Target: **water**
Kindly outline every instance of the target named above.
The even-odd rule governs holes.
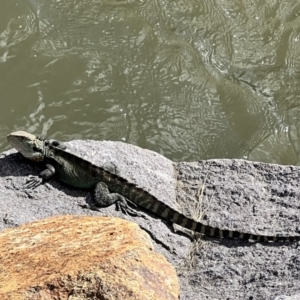
[[[112,140],[122,141],[153,150],[175,161],[190,161],[213,158],[241,158],[281,164],[300,164],[300,87],[299,83],[300,57],[300,4],[295,0],[288,1],[210,0],[88,0],[2,0],[0,14],[0,151],[7,149],[6,134],[18,130],[25,130],[43,136],[49,136],[60,140],[83,139]]]

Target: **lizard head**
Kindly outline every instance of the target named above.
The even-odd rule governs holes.
[[[17,132],[10,133],[7,137],[8,142],[10,143],[12,147],[13,147],[25,157],[31,160],[38,162],[43,161],[44,157],[43,150],[44,145],[44,141],[36,136],[31,134],[24,131],[15,131]]]

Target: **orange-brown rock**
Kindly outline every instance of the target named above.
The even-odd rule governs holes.
[[[6,230],[0,233],[0,299],[18,300],[23,299],[45,300],[84,299],[102,299],[109,300],[124,299],[158,300],[179,299],[179,286],[177,277],[173,268],[163,256],[154,252],[149,236],[134,223],[117,218],[101,217],[92,217],[60,216],[38,221],[15,228]]]

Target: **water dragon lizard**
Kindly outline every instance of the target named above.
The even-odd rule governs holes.
[[[203,224],[185,216],[167,205],[148,192],[111,171],[95,165],[90,162],[67,151],[65,146],[60,142],[52,140],[39,138],[32,134],[22,131],[10,133],[7,137],[8,142],[25,157],[36,162],[44,162],[47,168],[41,172],[38,177],[32,177],[28,183],[26,188],[34,188],[48,180],[54,176],[64,183],[77,188],[88,189],[93,189],[93,195],[96,205],[100,207],[110,206],[114,203],[125,212],[130,212],[131,208],[128,203],[138,206],[165,220],[179,225],[208,237],[249,240],[259,242],[267,242],[274,241],[287,242],[300,240],[300,236],[275,236],[259,235],[248,233],[228,230],[224,230]]]

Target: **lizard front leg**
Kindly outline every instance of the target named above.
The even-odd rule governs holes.
[[[96,203],[97,206],[102,207],[106,207],[111,205],[115,203],[118,209],[121,209],[123,213],[133,215],[137,217],[138,213],[128,206],[128,201],[129,202],[134,205],[136,205],[123,196],[117,193],[110,193],[110,192],[107,185],[103,182],[100,182],[96,184],[94,191],[94,199]]]
[[[38,186],[49,180],[53,177],[55,173],[55,169],[52,165],[48,164],[46,165],[46,169],[41,172],[38,177],[36,176],[32,176],[27,180],[25,184],[25,188],[31,189],[35,189]]]

